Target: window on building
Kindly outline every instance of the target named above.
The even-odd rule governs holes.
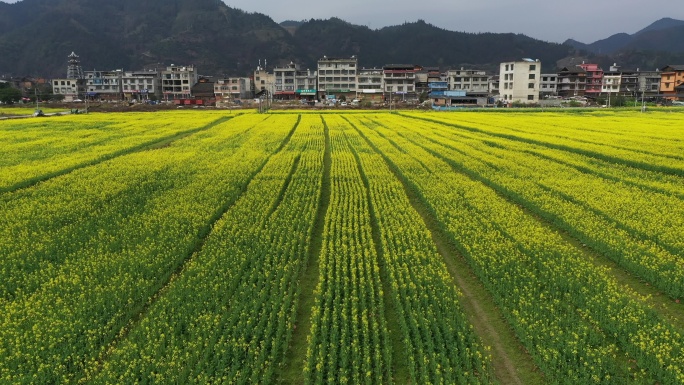
[[[514,69],[514,64],[511,64],[510,66],[510,70],[513,71]]]
[[[529,100],[527,101],[533,101],[534,99],[534,95],[528,95],[527,99]]]
[[[529,83],[528,86],[529,89],[534,89],[535,85],[534,83]]]
[[[507,63],[505,66],[505,71],[509,71],[509,66]]]
[[[534,74],[529,74],[528,79],[530,80],[534,80],[536,75]]]
[[[533,64],[529,66],[529,70],[532,71],[536,71],[536,66],[537,65]]]

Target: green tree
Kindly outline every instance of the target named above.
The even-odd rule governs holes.
[[[0,103],[7,104],[13,104],[19,101],[22,97],[21,92],[17,89],[7,86],[0,85]]]

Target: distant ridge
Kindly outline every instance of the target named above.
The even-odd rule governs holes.
[[[74,50],[80,56],[84,69],[109,70],[119,68],[131,69],[158,68],[171,64],[195,64],[202,75],[219,76],[247,75],[261,62],[268,61],[269,67],[293,61],[313,70],[321,56],[358,56],[363,67],[377,67],[389,63],[410,63],[443,68],[474,67],[492,72],[498,72],[498,63],[528,57],[541,60],[545,71],[555,71],[558,60],[580,57],[598,61],[625,61],[634,66],[652,66],[655,61],[676,60],[683,39],[663,38],[670,34],[683,32],[684,22],[672,19],[662,19],[639,32],[638,38],[626,36],[609,38],[602,42],[601,55],[593,53],[593,47],[569,40],[567,44],[551,43],[512,33],[474,33],[456,32],[437,27],[423,20],[377,29],[357,25],[338,19],[275,22],[263,14],[246,12],[228,6],[220,0],[24,0],[14,4],[0,3],[0,76],[38,76],[57,77],[66,75],[66,56]],[[619,45],[631,50],[629,55],[622,54],[618,60],[607,53]],[[632,46],[636,42],[663,51],[646,55]]]
[[[281,28],[282,27],[286,30],[291,34],[293,35],[300,26],[306,22],[304,21],[299,21],[287,20],[280,23]]]
[[[593,43],[589,44],[582,43],[572,39],[568,39],[564,44],[568,44],[578,49],[585,50],[597,54],[612,54],[622,50],[638,50],[667,51],[675,53],[679,53],[684,52],[684,21],[670,18],[663,18],[651,24],[645,28],[631,35],[626,33],[619,33]]]

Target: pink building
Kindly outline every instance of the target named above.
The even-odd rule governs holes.
[[[586,85],[585,94],[588,96],[598,96],[602,91],[602,87],[604,72],[597,64],[587,64],[583,63],[579,65],[577,65],[586,71]]]

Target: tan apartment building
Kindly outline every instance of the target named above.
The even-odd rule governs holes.
[[[250,79],[242,77],[230,77],[232,78],[220,79],[214,83],[214,92],[217,104],[233,103],[237,100],[250,98],[251,94]]]
[[[253,72],[252,96],[256,97],[264,94],[265,93],[272,96],[275,92],[275,77],[273,73],[269,73],[264,67],[258,66],[254,73]]]

